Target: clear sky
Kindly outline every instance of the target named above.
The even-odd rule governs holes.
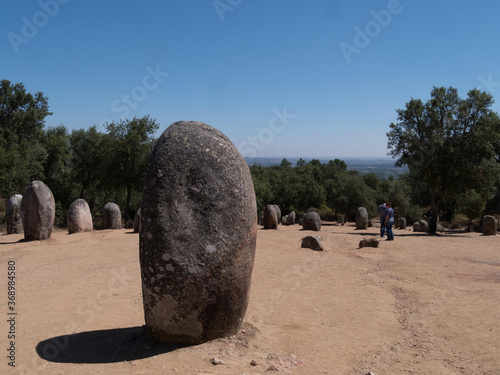
[[[223,131],[245,156],[364,157],[386,155],[388,125],[396,120],[396,111],[412,98],[427,100],[433,86],[454,86],[462,97],[475,87],[490,91],[496,100],[500,91],[500,21],[500,1],[395,0],[302,0],[147,0],[139,1],[53,0],[27,1],[0,1],[0,78],[23,83],[29,92],[42,91],[48,98],[52,115],[46,119],[46,126],[64,125],[71,130],[96,125],[104,132],[103,122],[150,115],[161,123],[158,135],[173,122],[181,120],[202,121]],[[495,103],[494,110],[499,112],[500,103]]]

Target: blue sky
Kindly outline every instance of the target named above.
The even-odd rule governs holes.
[[[173,122],[181,120],[202,121],[223,131],[245,156],[362,157],[385,156],[389,123],[396,121],[396,110],[413,97],[427,100],[433,86],[454,86],[462,97],[474,87],[490,91],[497,100],[500,89],[500,51],[498,47],[500,3],[491,1],[372,0],[348,1],[317,0],[309,1],[287,0],[148,0],[142,1],[43,0],[39,1],[1,1],[0,6],[0,78],[23,83],[29,92],[42,91],[48,98],[52,115],[46,119],[46,126],[64,125],[71,130],[96,125],[104,132],[103,122],[150,115],[160,123],[160,133]],[[499,112],[500,103],[495,103],[494,110]]]

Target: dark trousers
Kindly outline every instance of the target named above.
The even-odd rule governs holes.
[[[393,240],[394,238],[393,230],[392,227],[394,223],[392,222],[388,222],[387,224],[386,222],[387,235],[387,239],[389,240]]]
[[[380,218],[380,233],[381,237],[384,237],[386,227],[385,222],[385,218]]]

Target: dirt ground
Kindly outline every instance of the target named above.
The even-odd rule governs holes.
[[[4,327],[0,339],[1,356],[0,373],[11,374],[329,374],[500,374],[500,236],[483,236],[478,233],[449,232],[436,236],[395,229],[395,242],[381,241],[379,248],[357,248],[361,238],[378,237],[378,227],[356,231],[352,225],[343,226],[325,223],[320,233],[301,230],[298,225],[271,230],[259,230],[250,301],[242,331],[235,336],[189,347],[152,344],[142,334],[143,316],[138,251],[138,235],[128,230],[108,230],[68,235],[62,230],[54,232],[50,240],[39,242],[18,242],[23,235],[0,235],[0,271],[3,281],[0,311]],[[8,366],[9,333],[7,287],[8,261],[14,261],[16,270],[15,367]],[[318,252],[300,247],[300,238],[317,233],[324,239],[325,252]]]

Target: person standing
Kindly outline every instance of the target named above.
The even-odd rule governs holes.
[[[386,209],[386,202],[387,201],[383,200],[383,204],[379,205],[376,213],[380,215],[380,237],[383,238],[385,233],[386,225],[385,227]]]
[[[390,202],[386,202],[386,216],[385,220],[387,232],[387,241],[391,241],[394,240],[394,236],[392,227],[394,223],[394,210]]]

